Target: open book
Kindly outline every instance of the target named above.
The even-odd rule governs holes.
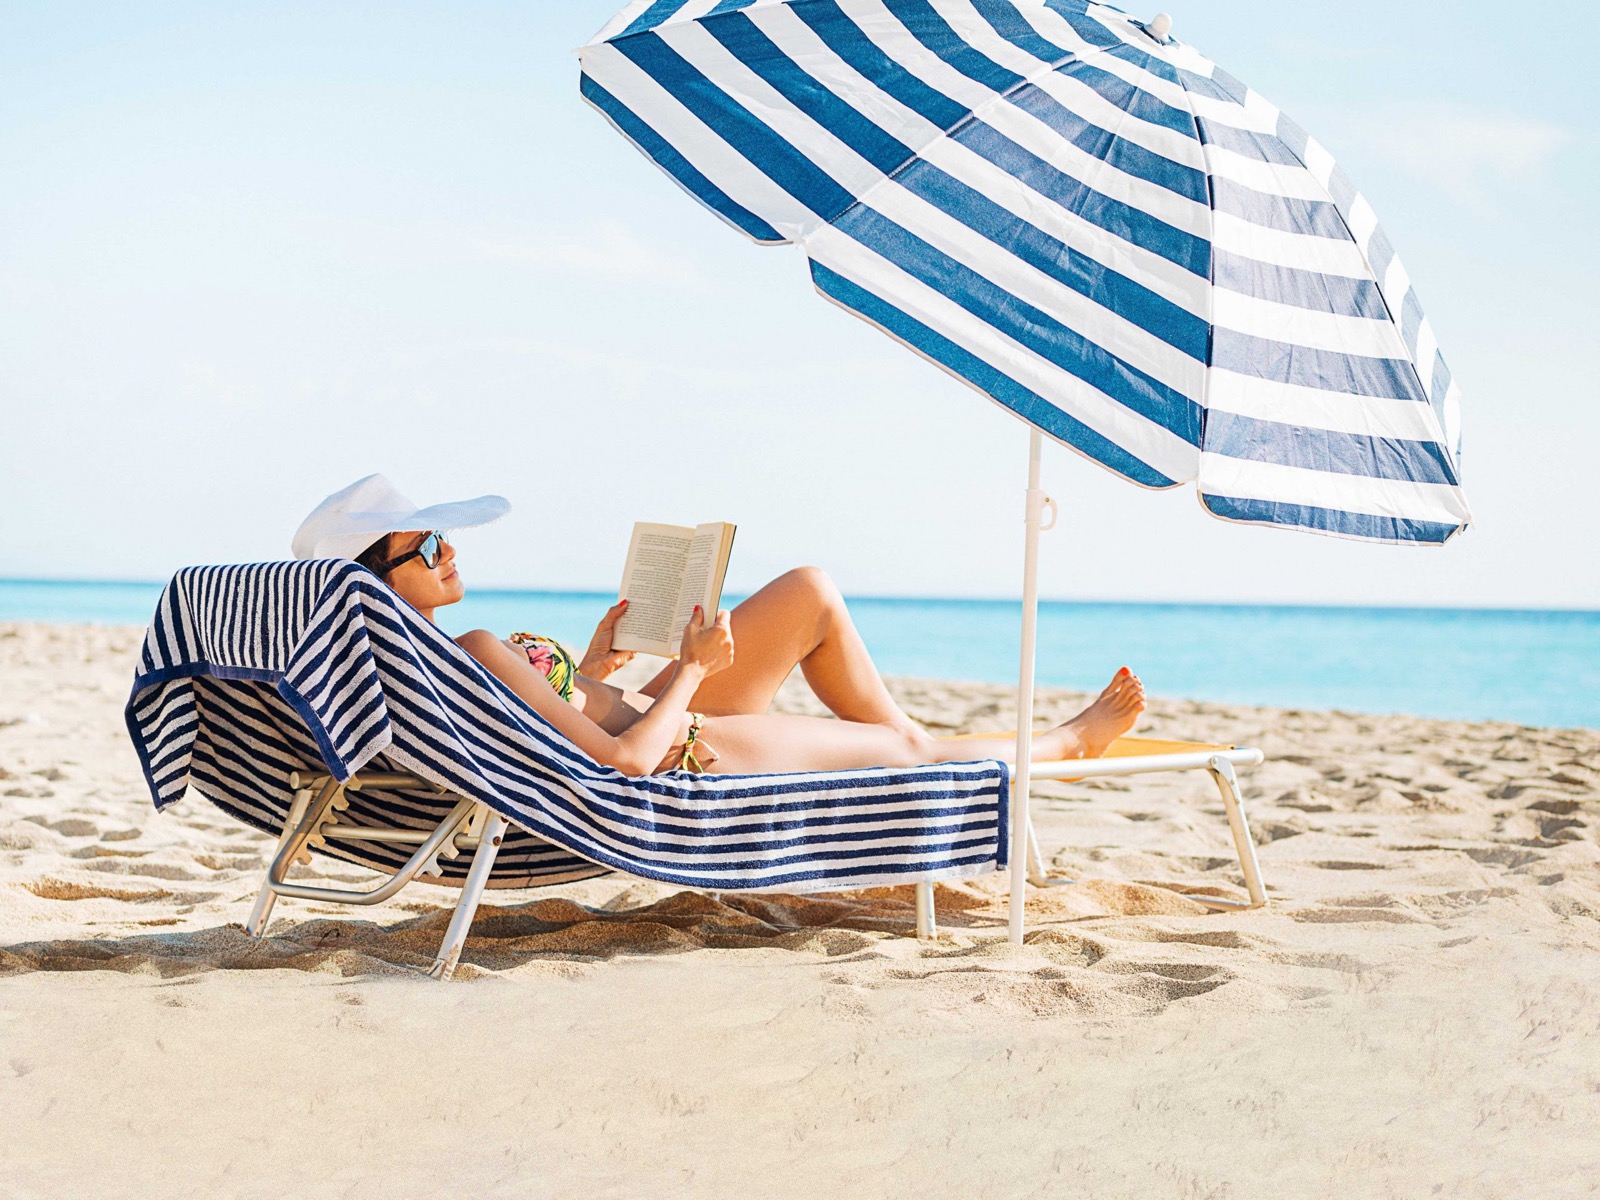
[[[706,523],[693,528],[640,522],[635,524],[628,551],[619,598],[628,599],[628,608],[613,630],[612,648],[669,657],[679,653],[682,631],[697,604],[703,607],[708,625],[715,619],[735,533],[735,525],[718,522]]]

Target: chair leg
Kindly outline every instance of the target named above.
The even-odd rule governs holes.
[[[311,788],[300,788],[295,793],[271,862],[275,861],[298,834],[313,793]],[[244,926],[245,932],[252,937],[259,937],[263,935],[277,897],[268,879],[264,879],[250,916]]]
[[[1234,766],[1230,761],[1219,756],[1211,759],[1207,768],[1222,797],[1249,898],[1248,903],[1201,896],[1190,897],[1209,907],[1227,909],[1253,909],[1265,907],[1268,902],[1251,833],[1245,813]]]
[[[1028,882],[1035,887],[1053,887],[1069,885],[1074,881],[1068,878],[1051,876],[1045,866],[1031,814],[1028,821]]]
[[[937,936],[937,930],[934,903],[934,884],[930,881],[920,881],[915,886],[916,922],[916,935],[919,940],[934,940]]]
[[[461,891],[461,895],[445,934],[437,957],[427,973],[432,978],[447,982],[451,977],[457,965],[483,892],[490,876],[508,823],[498,811],[488,810],[488,816],[480,835],[480,841]]]

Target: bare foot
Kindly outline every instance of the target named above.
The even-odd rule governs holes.
[[[1099,757],[1116,739],[1132,730],[1147,706],[1141,680],[1126,667],[1122,667],[1099,696],[1081,713],[1035,740],[1035,757],[1054,760]]]

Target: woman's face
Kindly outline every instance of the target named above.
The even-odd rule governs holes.
[[[452,545],[445,541],[438,566],[430,569],[420,556],[411,558],[391,570],[385,579],[388,585],[415,608],[427,614],[437,607],[457,602],[464,596],[465,587],[455,567],[456,553]],[[405,555],[418,548],[429,535],[429,531],[391,533],[386,557],[391,560]]]

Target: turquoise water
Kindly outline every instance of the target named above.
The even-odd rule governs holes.
[[[1600,728],[1600,616],[1598,612],[1047,602],[1040,603],[1038,682],[1084,688],[1100,686],[1123,663],[1139,672],[1153,695],[1256,704]],[[892,599],[851,599],[851,610],[883,673],[1007,683],[1016,677],[1021,615],[1016,601]],[[613,596],[606,594],[479,590],[440,617],[453,634],[474,627],[539,630],[581,647]],[[0,619],[143,624],[161,591],[157,584],[0,582]]]

